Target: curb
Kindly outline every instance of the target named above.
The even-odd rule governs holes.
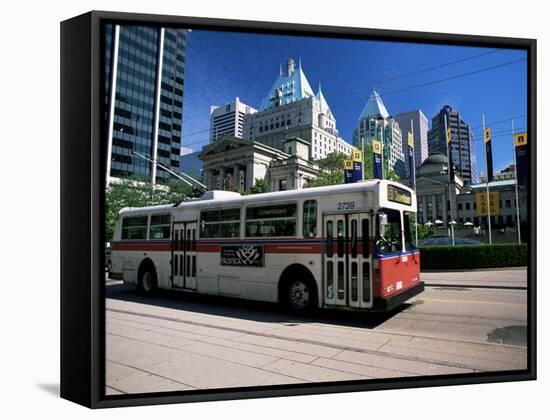
[[[460,284],[433,284],[425,283],[425,287],[431,287],[454,288],[477,288],[490,289],[513,290],[527,290],[527,286],[511,286],[501,285],[503,286],[495,285],[486,285],[476,284],[472,285]]]
[[[458,272],[473,272],[496,271],[512,271],[510,270],[516,271],[525,270],[529,267],[525,266],[516,266],[512,267],[498,267],[488,268],[466,269],[446,269],[423,270],[421,269],[420,273],[437,273]]]

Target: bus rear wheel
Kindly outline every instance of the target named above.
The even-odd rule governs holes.
[[[310,286],[309,282],[302,280],[294,280],[289,283],[287,294],[287,301],[289,306],[292,310],[301,311],[307,310],[312,308],[314,304],[314,292]]]
[[[142,271],[140,278],[139,285],[139,291],[146,294],[151,294],[156,290],[157,286],[157,282],[156,275],[155,271],[149,268],[147,268]]]

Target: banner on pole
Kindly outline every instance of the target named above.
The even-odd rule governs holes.
[[[355,178],[354,167],[354,163],[352,159],[348,159],[344,160],[344,170],[345,180],[344,178],[345,183],[353,183],[357,181]]]
[[[356,177],[356,181],[355,182],[359,181],[363,179],[363,152],[358,150],[352,152],[353,169],[355,173],[354,176]]]
[[[476,193],[476,216],[487,216],[488,212],[487,205],[487,192]],[[490,192],[489,195],[490,208],[490,212],[491,216],[496,216],[500,215],[499,192]]]
[[[486,169],[488,182],[492,182],[493,178],[493,169],[492,152],[491,137],[491,133],[490,128],[485,128],[484,133],[484,140],[486,156],[487,167]]]
[[[528,178],[528,171],[527,138],[527,132],[522,132],[515,134],[514,139],[515,146],[516,164],[516,173],[517,181],[518,185],[526,186]]]
[[[378,140],[372,140],[373,156],[373,178],[378,179],[382,179],[383,175],[382,170],[382,142]]]

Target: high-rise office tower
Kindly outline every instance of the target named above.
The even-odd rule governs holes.
[[[408,138],[407,133],[413,131],[414,141],[414,153],[415,167],[419,167],[428,156],[428,143],[427,139],[428,127],[428,120],[421,110],[412,111],[396,114],[394,117],[398,123],[402,131],[402,142],[403,152],[405,156],[408,156]],[[411,175],[408,158],[405,158],[405,166],[408,178]]]
[[[211,120],[210,125],[210,143],[213,143],[223,135],[227,135],[234,136],[239,138],[243,138],[243,128],[245,115],[255,113],[255,109],[240,101],[239,96],[233,101],[220,106],[212,106],[210,116]]]
[[[105,25],[105,58],[105,107],[107,152],[106,179],[107,184],[111,178],[128,177],[136,177],[153,184],[166,182],[171,175],[157,165],[134,154],[136,152],[149,158],[178,173],[182,126],[184,76],[187,29],[124,25]]]
[[[456,169],[455,173],[459,175],[466,181],[472,184],[479,183],[479,174],[477,164],[474,137],[470,125],[463,121],[459,112],[453,111],[449,105],[445,105],[432,119],[432,127],[428,132],[428,150],[430,155],[436,153],[441,153],[448,156],[448,150],[446,142],[445,123],[445,118],[447,121],[447,125],[451,130],[451,156],[453,165]]]

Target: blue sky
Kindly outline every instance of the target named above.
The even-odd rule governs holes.
[[[353,129],[373,87],[380,93],[391,115],[420,108],[430,121],[443,105],[448,104],[461,113],[462,118],[473,127],[475,135],[479,169],[485,172],[481,123],[484,112],[487,124],[518,116],[515,121],[516,131],[526,128],[527,98],[527,58],[526,51],[437,45],[292,36],[252,34],[194,30],[188,36],[185,77],[182,149],[198,151],[208,142],[209,116],[210,105],[223,105],[237,96],[248,105],[257,108],[279,74],[279,65],[286,63],[286,57],[301,58],[303,69],[315,93],[320,81],[325,96],[337,120],[337,127],[345,140],[351,142]],[[492,125],[494,166],[498,171],[513,161],[511,121]],[[450,80],[404,91],[398,91],[422,84],[511,62],[521,60],[505,66]],[[474,58],[443,67],[411,75],[415,72],[443,64],[470,58]]]

